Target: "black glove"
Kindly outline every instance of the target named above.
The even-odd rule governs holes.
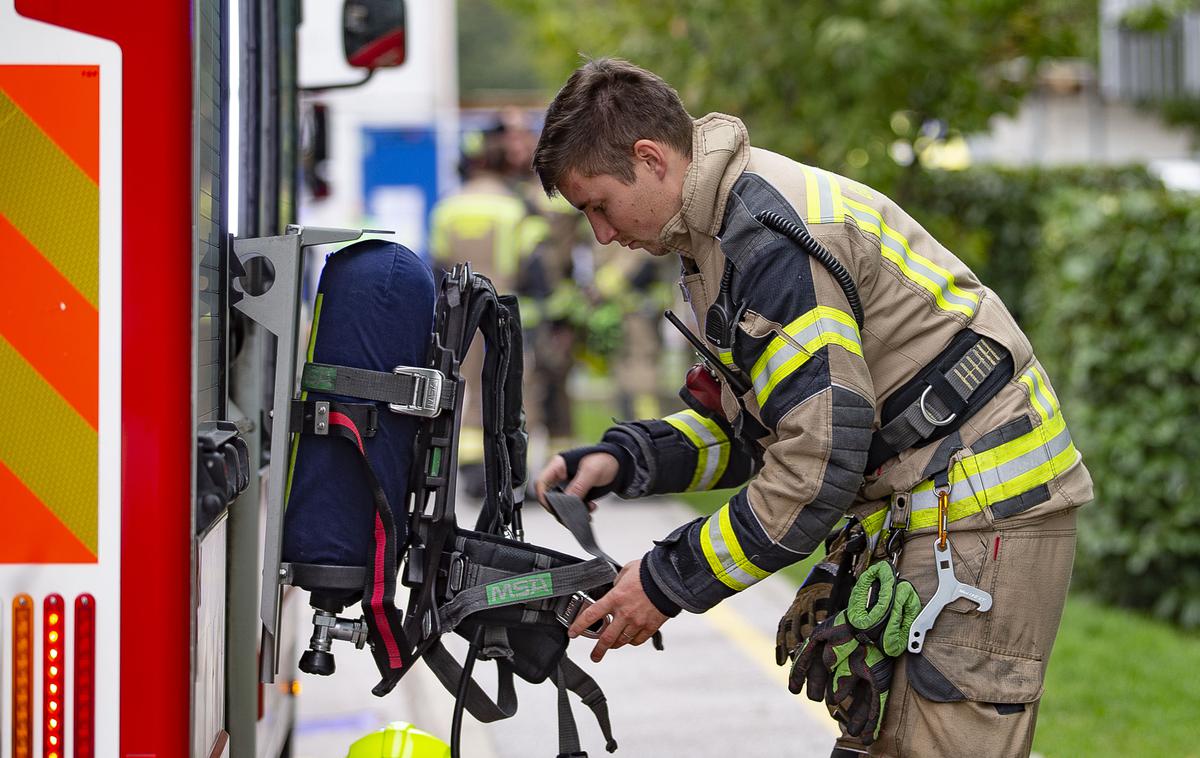
[[[617,460],[619,467],[617,475],[611,483],[592,488],[581,498],[586,501],[591,501],[610,493],[623,491],[627,487],[634,472],[634,464],[632,456],[626,449],[612,442],[603,441],[596,445],[574,448],[559,453],[565,460],[568,480],[574,479],[578,471],[579,463],[585,456],[595,453],[608,453]]]

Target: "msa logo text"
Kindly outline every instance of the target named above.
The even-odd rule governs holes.
[[[489,606],[529,600],[553,595],[553,586],[552,577],[549,571],[537,574],[520,577],[491,584],[486,587],[487,601]]]

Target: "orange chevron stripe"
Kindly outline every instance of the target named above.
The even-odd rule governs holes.
[[[52,385],[94,429],[98,428],[99,327],[97,310],[33,246],[0,212],[0,246],[5,262],[6,283],[4,295],[0,300],[0,332],[33,368]]]
[[[0,461],[0,516],[4,524],[3,536],[0,540],[0,563],[97,563],[97,555],[88,549],[4,464]]]
[[[99,88],[98,67],[70,65],[0,65],[0,91],[4,91],[94,182],[99,182],[99,134],[98,130]]]

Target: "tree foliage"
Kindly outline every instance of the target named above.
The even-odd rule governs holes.
[[[525,19],[539,65],[551,86],[558,86],[580,62],[580,56],[621,56],[660,74],[678,89],[688,109],[697,116],[714,109],[736,115],[746,121],[755,144],[871,182],[886,190],[901,169],[888,157],[894,141],[912,143],[942,136],[984,130],[991,115],[1014,112],[1031,83],[1038,61],[1046,56],[1080,54],[1094,37],[1095,3],[1086,0],[842,0],[833,4],[780,0],[498,0]]]
[[[507,92],[538,89],[538,77],[526,48],[522,43],[524,27],[512,13],[492,0],[457,0],[457,18],[458,72],[460,97],[468,102],[492,91]]]

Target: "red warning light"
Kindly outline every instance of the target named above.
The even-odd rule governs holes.
[[[95,758],[95,600],[93,596],[85,593],[78,596],[75,601],[74,658],[74,701],[73,705],[74,743],[74,755],[78,758]]]
[[[64,675],[63,671],[65,652],[63,637],[65,624],[65,611],[63,597],[58,594],[51,594],[45,598],[43,606],[45,621],[43,632],[43,650],[45,659],[43,665],[43,758],[59,758],[64,737]]]

